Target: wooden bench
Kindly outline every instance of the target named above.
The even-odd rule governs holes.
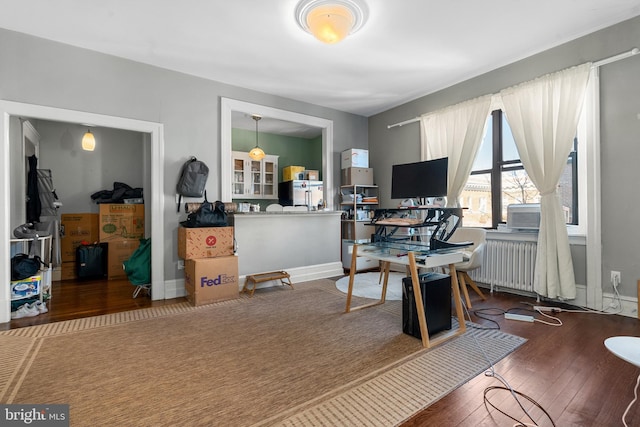
[[[290,286],[293,290],[293,285],[290,280],[290,275],[285,271],[274,271],[272,272],[268,272],[249,275],[246,276],[245,281],[241,293],[249,293],[252,297],[259,283],[271,281],[280,280],[281,284]]]

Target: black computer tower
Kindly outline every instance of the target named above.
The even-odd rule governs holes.
[[[427,323],[428,332],[430,336],[442,331],[447,330],[452,328],[451,316],[451,278],[449,275],[432,272],[419,275],[420,286]],[[403,308],[402,312],[403,332],[407,334],[422,339],[421,335],[420,328],[415,301],[413,285],[411,276],[403,278]]]

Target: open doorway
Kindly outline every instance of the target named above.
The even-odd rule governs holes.
[[[152,236],[152,265],[164,266],[164,225],[163,198],[164,154],[163,128],[162,124],[64,109],[4,101],[0,101],[0,135],[2,135],[2,150],[0,150],[0,165],[3,185],[0,186],[0,198],[3,208],[2,222],[0,228],[0,276],[6,284],[10,281],[10,242],[11,237],[10,216],[12,178],[11,173],[11,154],[17,144],[23,145],[21,139],[15,136],[20,133],[11,128],[12,117],[30,117],[36,119],[75,123],[89,123],[99,126],[140,132],[144,133],[144,149],[149,153],[143,157],[150,159],[148,163],[141,166],[148,171],[149,182],[144,185],[149,189],[146,203],[150,212],[150,236]],[[152,299],[157,300],[165,300],[164,268],[155,268],[152,272]],[[0,293],[0,324],[11,321],[10,314],[11,300],[9,287],[3,287]]]

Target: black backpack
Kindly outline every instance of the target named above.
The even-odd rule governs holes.
[[[228,226],[227,215],[225,211],[225,206],[223,202],[219,201],[212,203],[207,200],[205,191],[205,200],[195,212],[190,213],[185,221],[179,222],[182,226],[190,228],[211,227],[224,227]]]
[[[196,159],[196,157],[192,157],[186,161],[182,167],[179,179],[177,185],[177,194],[179,195],[177,211],[179,213],[182,196],[189,197],[202,197],[205,189],[206,182],[208,177],[209,169],[204,162]]]

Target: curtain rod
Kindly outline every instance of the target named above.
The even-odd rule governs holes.
[[[626,52],[621,53],[617,55],[597,61],[592,64],[592,68],[595,68],[630,57],[636,55],[640,53],[640,48],[635,47],[630,50]],[[420,121],[420,117],[414,117],[416,118],[405,120],[405,121],[393,124],[387,126],[388,130],[394,127],[399,127],[408,124]]]

